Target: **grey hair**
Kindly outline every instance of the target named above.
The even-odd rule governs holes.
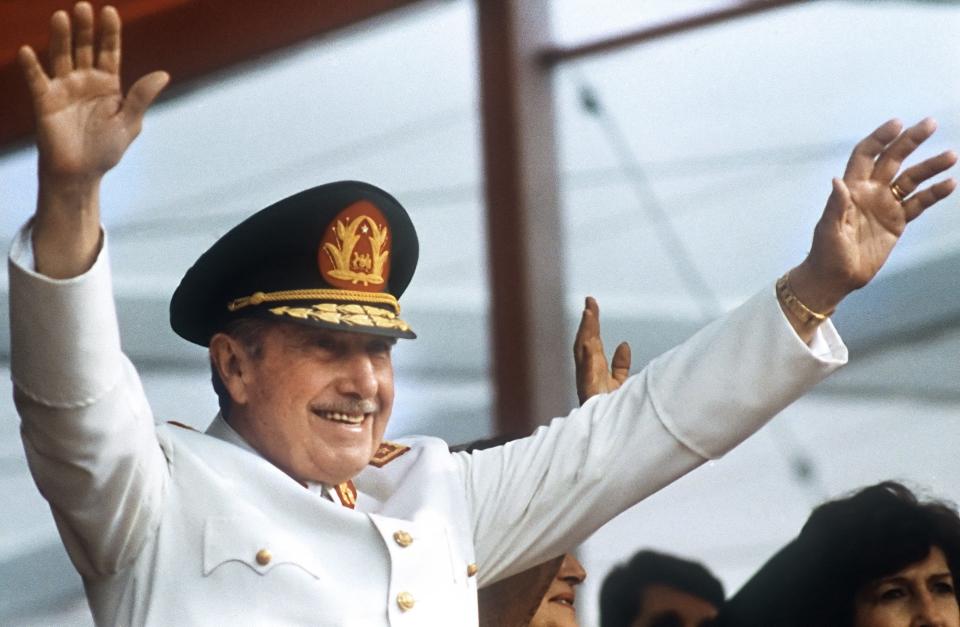
[[[259,360],[262,356],[263,350],[263,335],[266,329],[274,323],[256,318],[240,318],[227,324],[221,332],[239,341],[255,360]],[[211,355],[210,359],[211,377],[212,386],[218,398],[218,403],[222,417],[227,418],[232,405],[232,399],[220,375]]]

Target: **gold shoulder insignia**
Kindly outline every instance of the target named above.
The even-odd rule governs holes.
[[[193,431],[198,432],[195,428],[180,422],[172,420],[167,421],[167,425],[168,424],[181,428]]]
[[[397,443],[387,441],[383,441],[370,461],[369,465],[380,468],[410,450],[410,447]]]
[[[357,501],[357,490],[351,479],[346,482],[339,484],[334,489],[342,505],[351,509],[354,509]]]

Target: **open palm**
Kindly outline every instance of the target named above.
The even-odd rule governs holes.
[[[587,297],[574,342],[574,353],[577,395],[581,405],[588,399],[595,395],[616,391],[628,377],[631,363],[631,349],[625,341],[618,345],[608,367],[602,341],[600,337],[599,308],[595,298]]]
[[[144,113],[168,81],[166,72],[154,72],[138,80],[124,98],[120,85],[120,19],[115,9],[106,6],[102,11],[99,51],[94,59],[94,31],[93,8],[82,1],[74,9],[75,48],[71,41],[71,20],[65,11],[59,11],[51,18],[50,75],[45,73],[32,49],[26,45],[20,50],[19,57],[32,97],[37,121],[37,139],[42,175],[61,177],[98,177],[117,164],[127,148],[140,131]]]
[[[827,276],[839,277],[848,291],[860,288],[872,279],[886,260],[910,221],[920,215],[923,211],[951,193],[957,184],[950,178],[917,191],[922,183],[957,163],[957,154],[947,151],[898,173],[904,160],[937,129],[935,122],[928,118],[902,132],[900,123],[895,120],[887,121],[857,145],[850,158],[843,179],[834,179],[833,188],[822,217],[816,228],[809,261]]]

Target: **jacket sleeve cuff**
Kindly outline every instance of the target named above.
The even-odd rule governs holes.
[[[31,241],[32,230],[29,222],[15,236],[8,259],[11,344],[11,369],[13,382],[20,391],[39,403],[53,407],[82,407],[92,403],[113,387],[122,372],[119,332],[112,292],[106,237],[94,265],[84,274],[65,280],[52,279],[36,272]]]
[[[762,426],[771,418],[847,361],[847,350],[830,320],[820,326],[810,346],[803,342],[795,332],[779,306],[774,289],[770,288],[759,293],[731,313],[705,327],[687,342],[650,364],[651,395],[662,423],[682,444],[707,460],[720,457]],[[688,398],[679,398],[669,391],[683,389],[693,393]]]

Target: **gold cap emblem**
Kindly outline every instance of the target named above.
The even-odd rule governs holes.
[[[390,233],[383,215],[377,207],[368,200],[360,200],[339,213],[325,232],[318,253],[318,264],[324,279],[333,286],[345,289],[364,291],[382,291],[389,277]]]

